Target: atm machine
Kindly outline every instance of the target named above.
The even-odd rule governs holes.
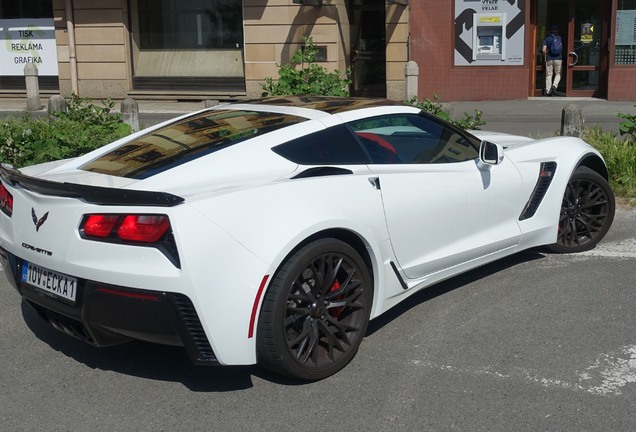
[[[473,20],[473,60],[482,60],[505,61],[505,38],[504,31],[506,24],[506,13],[492,14],[479,13],[474,15]]]

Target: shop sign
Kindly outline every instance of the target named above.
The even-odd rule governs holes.
[[[32,19],[24,18],[22,19],[10,19],[0,20],[0,76],[23,75],[25,66],[30,63],[37,66],[39,75],[57,76],[58,72],[57,50],[55,36],[54,19]]]

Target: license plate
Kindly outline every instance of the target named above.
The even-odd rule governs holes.
[[[22,266],[21,281],[25,283],[36,287],[55,296],[63,298],[74,302],[76,298],[77,288],[78,283],[76,278],[54,271],[47,269],[25,261]]]

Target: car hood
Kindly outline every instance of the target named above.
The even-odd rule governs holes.
[[[488,141],[496,143],[501,145],[506,148],[535,141],[533,138],[515,135],[497,132],[487,131],[483,131],[480,130],[476,131],[469,131],[474,135],[483,141]]]

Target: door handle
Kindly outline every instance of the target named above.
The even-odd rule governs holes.
[[[575,66],[578,62],[579,58],[577,54],[573,51],[569,53],[569,55],[574,57],[574,62],[569,64],[569,67],[571,67]]]

